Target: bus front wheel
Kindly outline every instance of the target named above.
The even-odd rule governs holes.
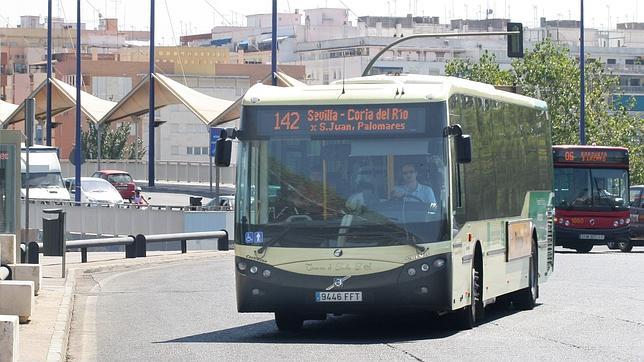
[[[633,244],[629,241],[620,241],[618,244],[619,249],[623,252],[629,252],[632,250],[633,246]]]
[[[614,250],[619,249],[618,242],[612,241],[608,242],[607,241],[607,246],[610,250]]]
[[[275,321],[277,326],[280,331],[291,332],[298,331],[302,328],[304,319],[300,316],[292,313],[282,312],[275,312]]]
[[[471,304],[457,311],[456,316],[459,328],[463,330],[469,330],[476,326],[483,317],[484,311],[482,296],[482,277],[480,271],[474,264],[471,270]]]

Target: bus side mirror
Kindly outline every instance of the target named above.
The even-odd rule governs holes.
[[[456,148],[457,163],[470,163],[472,160],[472,146],[471,139],[470,135],[458,135],[454,137]]]
[[[215,144],[215,153],[214,162],[217,167],[229,167],[231,162],[232,140],[225,138],[219,138]]]

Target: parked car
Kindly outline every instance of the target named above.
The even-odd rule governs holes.
[[[104,179],[91,177],[81,177],[81,196],[80,201],[83,203],[93,203],[103,205],[108,205],[112,206],[114,205],[123,204],[124,201],[120,194],[113,185]],[[75,178],[65,178],[64,181],[65,185],[69,191],[72,199],[75,199]]]
[[[630,226],[631,234],[631,242],[635,245],[644,245],[644,185],[635,185],[630,187],[630,218],[631,222]]]
[[[116,170],[101,170],[95,172],[92,177],[100,178],[106,180],[114,186],[118,191],[123,199],[131,201],[135,193],[136,185],[130,174],[124,171]]]
[[[203,206],[203,210],[217,210],[228,209],[230,210],[234,209],[235,202],[234,195],[221,195],[219,198],[219,205],[217,205],[217,201],[215,197]]]

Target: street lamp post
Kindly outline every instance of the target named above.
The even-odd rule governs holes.
[[[580,110],[579,129],[579,133],[580,145],[586,145],[585,128],[585,75],[584,44],[584,15],[583,0],[580,0],[581,4],[580,5]]]

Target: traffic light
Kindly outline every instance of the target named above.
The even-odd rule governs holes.
[[[518,34],[507,34],[507,56],[511,58],[521,58],[524,56],[523,47],[523,28],[522,23],[508,22],[507,25],[507,31],[518,31]]]

